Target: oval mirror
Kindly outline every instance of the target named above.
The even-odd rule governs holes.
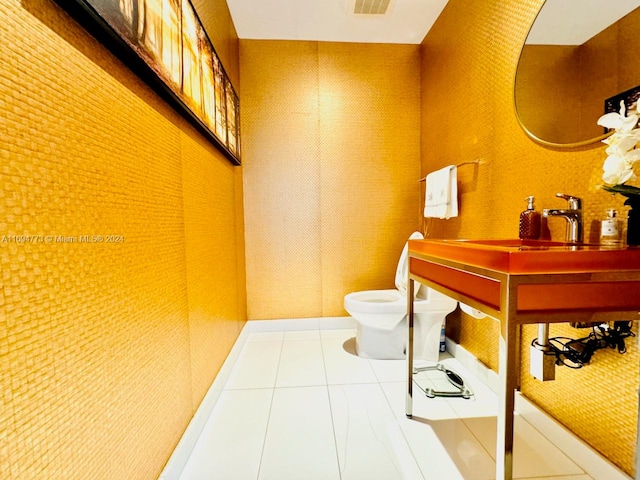
[[[517,118],[525,132],[537,142],[554,147],[574,147],[594,143],[606,136],[603,128],[595,123],[605,111],[619,110],[620,101],[634,95],[636,87],[640,90],[640,63],[636,57],[640,47],[640,0],[546,0],[531,28],[522,51],[516,72],[514,98]]]

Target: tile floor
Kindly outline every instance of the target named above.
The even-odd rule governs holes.
[[[404,414],[405,360],[366,360],[353,355],[355,331],[351,329],[250,333],[200,437],[182,473],[181,480],[313,480],[385,480],[404,479],[485,480],[495,479],[496,395],[452,357],[443,354],[441,361],[462,376],[475,393],[471,399],[430,399],[416,393],[414,397],[414,419],[409,421]],[[516,416],[514,459],[514,479],[587,480],[593,479],[523,419]]]

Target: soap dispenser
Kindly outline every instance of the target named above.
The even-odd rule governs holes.
[[[607,245],[616,245],[622,243],[622,222],[617,216],[616,210],[614,208],[607,210],[607,218],[601,221],[600,243]]]
[[[520,214],[519,227],[519,239],[538,239],[540,235],[541,216],[539,212],[535,211],[534,204],[534,196],[529,196],[524,199],[528,204],[527,209]]]

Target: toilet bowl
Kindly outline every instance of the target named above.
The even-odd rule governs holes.
[[[360,357],[374,359],[400,359],[405,358],[407,335],[407,304],[408,244],[405,244],[396,271],[395,290],[374,290],[349,293],[344,299],[344,309],[356,320],[356,352]],[[414,306],[414,357],[431,361],[438,361],[441,328],[447,314],[456,309],[457,301],[416,282],[414,290],[415,295]],[[414,232],[409,239],[423,239],[421,232]]]

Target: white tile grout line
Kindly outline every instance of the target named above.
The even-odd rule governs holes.
[[[269,426],[271,422],[271,412],[272,412],[278,375],[284,347],[284,338],[280,344],[280,352],[274,380],[274,384],[271,390],[271,400],[269,405],[269,409],[263,438],[258,469],[256,476],[256,480],[260,479],[260,472],[262,468],[262,461],[263,461],[266,444],[266,441],[269,430]]]
[[[285,319],[281,320],[251,320],[247,321],[217,376],[157,480],[179,480],[180,476],[233,368],[249,334],[258,332],[341,329],[356,328],[355,321],[350,317],[324,317],[320,318]],[[516,409],[517,413],[570,458],[581,458],[580,466],[595,480],[633,480],[557,422],[528,401],[520,394],[516,394]],[[481,381],[496,393],[499,389],[499,378],[497,374],[480,362],[464,348],[447,338],[446,343],[447,351],[467,368]]]
[[[346,467],[346,462],[344,467],[340,464],[340,457],[336,432],[336,425],[334,417],[333,407],[331,403],[331,398],[329,390],[329,385],[327,373],[327,369],[325,355],[323,339],[322,335],[320,335],[320,339],[321,351],[323,366],[325,382],[325,390],[329,407],[329,411],[332,424],[332,429],[334,440],[334,446],[339,475],[340,479],[342,478],[344,471]],[[347,433],[349,430],[349,423],[347,423]],[[348,438],[348,432],[347,435]],[[345,457],[346,460],[346,454]]]

